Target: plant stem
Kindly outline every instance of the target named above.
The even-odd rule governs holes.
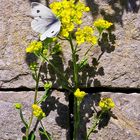
[[[93,125],[90,129],[87,135],[86,140],[88,140],[89,137],[92,132],[94,132],[99,122],[101,117],[103,116],[101,115],[105,112],[103,111],[102,111],[99,116],[95,119],[95,121]]]
[[[92,44],[89,49],[85,52],[84,57],[87,55],[93,46]]]
[[[40,119],[40,123],[43,129],[44,134],[47,138],[49,140],[53,140],[49,137],[51,136],[48,136],[48,135],[45,130],[45,129],[41,120]]]
[[[80,121],[80,101],[77,101],[76,97],[75,99],[76,99],[75,103],[77,103],[74,116],[75,120],[74,125],[74,140],[77,140],[78,136],[78,132]]]
[[[48,97],[49,95],[50,97],[50,93],[51,94],[49,89],[47,90],[46,91],[46,92],[44,96],[42,96],[42,97],[38,102],[37,100],[37,104],[39,104],[46,100]]]
[[[38,90],[39,84],[40,74],[41,68],[44,62],[41,62],[37,75],[36,84],[35,90],[34,103],[34,105],[37,101]]]
[[[34,101],[34,105],[37,101],[37,97],[39,84],[40,74],[41,69],[43,62],[44,61],[42,61],[39,67],[38,73],[36,75],[37,79],[36,77],[36,83],[35,92]],[[32,111],[29,123],[28,129],[26,131],[26,136],[27,140],[28,140],[29,133],[32,122],[33,118],[33,111]]]
[[[72,55],[73,69],[73,73],[74,87],[75,91],[77,89],[79,84],[78,81],[78,71],[77,60],[76,56],[77,58],[76,54],[76,50],[77,46],[76,45],[75,49],[73,44],[71,34],[69,37],[69,42],[71,47]],[[77,140],[78,131],[79,125],[79,106],[78,106],[76,97],[74,97],[74,105],[73,103],[74,111],[74,129],[73,136],[73,140]]]
[[[75,89],[79,88],[78,87],[78,68],[76,62],[77,62],[76,57],[76,47],[75,49],[73,44],[71,35],[70,34],[69,41],[71,46],[72,54],[73,67],[74,71],[73,73],[74,77]]]
[[[20,117],[22,121],[26,128],[27,129],[28,129],[28,125],[24,119],[21,108],[20,110]]]

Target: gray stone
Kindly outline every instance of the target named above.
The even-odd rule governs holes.
[[[31,39],[31,37],[29,37],[32,33],[30,25],[30,18],[26,16],[29,15],[30,8],[29,7],[29,2],[25,1],[18,0],[13,2],[12,0],[7,1],[1,0],[0,3],[1,3],[0,16],[1,27],[0,30],[0,42],[1,46],[0,57],[0,87],[4,87],[8,88],[26,86],[27,88],[29,84],[30,87],[34,84],[30,74],[28,66],[26,62],[26,58],[25,49]],[[33,34],[32,37],[33,39]]]
[[[117,93],[108,93],[102,92],[101,94],[95,93],[95,95],[90,95],[85,98],[84,105],[85,103],[84,109],[82,113],[87,113],[86,116],[87,117],[82,118],[85,120],[85,124],[83,126],[81,123],[81,130],[84,132],[83,127],[86,123],[87,128],[89,128],[91,127],[94,120],[93,118],[94,112],[94,110],[92,106],[93,102],[96,106],[97,105],[99,100],[104,97],[108,97],[112,98],[115,103],[115,107],[112,110],[112,118],[111,116],[108,124],[104,123],[107,122],[107,118],[105,119],[103,124],[98,128],[97,127],[96,132],[91,134],[90,136],[90,140],[127,140],[125,139],[134,140],[139,140],[140,138],[140,105],[139,101],[140,99],[140,95],[135,93],[131,94]],[[80,137],[79,140],[83,140],[81,139],[84,137],[84,133],[82,133],[79,137]]]
[[[104,140],[102,139],[109,140],[127,140],[125,139],[134,140],[140,140],[140,104],[139,99],[140,101],[140,95],[135,93],[134,94],[114,93],[97,93],[93,94],[89,94],[85,99],[82,105],[82,116],[83,120],[81,123],[80,136],[79,140],[84,140],[85,131],[85,127],[90,128],[93,121],[92,119],[94,114],[94,110],[93,105],[99,110],[98,103],[101,97],[111,97],[114,101],[116,105],[114,109],[111,110],[115,117],[110,117],[109,123],[100,129],[101,130],[97,129],[97,133],[92,133],[90,137],[91,140]],[[29,119],[31,112],[31,106],[33,102],[33,98],[34,92],[0,92],[0,129],[1,127],[0,136],[0,140],[12,140],[21,139],[22,134],[20,129],[24,126],[21,121],[17,110],[14,109],[13,104],[19,102],[23,104],[23,112],[26,119]],[[64,94],[63,92],[53,91],[52,94],[44,104],[43,102],[43,108],[46,113],[47,117],[43,119],[43,123],[46,129],[49,133],[53,135],[54,140],[66,140],[68,129],[68,104],[66,100],[67,93]],[[39,98],[43,93],[44,92],[39,92]],[[37,140],[41,139],[37,134]],[[35,124],[35,118],[34,121]]]
[[[81,74],[83,75],[79,78],[81,86],[101,86],[124,87],[140,87],[140,72],[139,74],[140,64],[139,62],[140,58],[140,50],[139,46],[140,42],[140,33],[139,35],[140,27],[140,13],[138,7],[139,3],[133,2],[134,3],[128,2],[110,2],[99,0],[98,2],[97,0],[93,2],[87,0],[87,3],[90,7],[92,11],[91,14],[84,16],[84,25],[86,24],[91,25],[93,20],[99,17],[103,17],[108,20],[113,22],[115,26],[113,33],[110,37],[112,42],[108,42],[112,44],[102,44],[102,47],[94,47],[89,54],[93,57],[89,60],[90,64]],[[0,16],[0,21],[1,25],[0,30],[0,45],[1,43],[0,52],[0,88],[12,88],[25,87],[32,88],[36,85],[32,78],[31,73],[29,70],[29,63],[36,59],[34,56],[25,54],[25,49],[29,43],[33,39],[37,39],[37,33],[33,32],[30,26],[31,19],[28,15],[30,14],[30,2],[26,0],[27,1],[18,0],[14,1],[10,0],[8,1],[0,0],[1,5]],[[59,67],[63,73],[66,69],[69,73],[69,77],[71,80],[71,70],[68,66],[71,55],[69,46],[64,41],[63,46],[64,57],[63,59],[59,58],[57,62],[60,62]],[[55,83],[54,87],[58,87],[56,74],[53,74],[49,79]],[[83,53],[84,54],[86,47],[83,46],[81,51],[79,52],[80,56],[80,60]],[[97,62],[99,58],[98,64],[95,64],[95,58]],[[94,6],[92,8],[91,2]],[[112,38],[115,36],[115,40]],[[94,62],[92,61],[94,56]],[[52,70],[49,72],[52,73]]]
[[[31,114],[31,106],[33,103],[34,92],[14,92],[10,91],[12,92],[0,92],[0,125],[1,129],[0,134],[0,139],[3,140],[21,140],[21,138],[23,135],[22,131],[21,133],[21,127],[22,129],[24,125],[23,124],[21,121],[18,110],[17,111],[14,107],[14,103],[22,103],[23,107],[23,112],[25,119],[25,120],[29,120],[29,118]],[[44,111],[46,114],[47,118],[44,118],[42,121],[47,131],[52,135],[53,135],[54,140],[57,139],[61,140],[65,140],[66,138],[66,129],[68,129],[68,109],[67,104],[64,98],[65,98],[64,94],[56,91],[54,91],[52,96],[47,100],[47,102],[42,104]],[[38,134],[38,130],[40,126],[38,124],[36,136],[37,140],[40,140],[40,138]],[[36,119],[35,117],[33,120],[33,126],[35,125]],[[40,91],[39,96],[40,96],[44,93]]]

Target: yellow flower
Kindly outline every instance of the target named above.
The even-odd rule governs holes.
[[[114,107],[115,107],[115,103],[113,102],[111,98],[103,98],[99,103],[100,108],[103,110],[108,110]]]
[[[112,23],[107,21],[103,19],[97,19],[99,20],[95,21],[93,25],[97,28],[100,33],[104,30],[109,28],[109,27],[113,25]]]
[[[83,99],[85,95],[86,95],[88,94],[83,91],[80,91],[79,87],[74,93],[74,95],[78,100],[82,100]]]
[[[76,40],[78,44],[79,45],[85,42],[91,43],[93,45],[97,44],[97,37],[93,35],[94,33],[94,29],[93,31],[92,27],[88,26],[85,26],[85,27],[81,29],[82,28],[78,28],[75,34],[76,36]]]
[[[69,32],[65,29],[64,28],[61,32],[61,35],[65,37],[68,37],[69,36]]]
[[[68,37],[70,32],[74,30],[75,25],[83,23],[82,22],[82,18],[83,12],[88,12],[89,10],[89,8],[85,6],[82,2],[78,1],[76,4],[74,0],[68,0],[70,1],[64,0],[57,2],[52,2],[54,3],[50,4],[50,7],[54,13],[55,14],[59,17],[60,20],[62,25],[61,30],[61,35],[65,37]]]
[[[41,118],[45,117],[45,113],[43,111],[40,107],[41,106],[36,105],[38,104],[33,104],[32,107],[34,116],[38,118],[39,119],[43,119]]]
[[[90,10],[89,7],[86,7],[85,10],[87,12],[91,11]]]
[[[40,41],[35,41],[37,40],[33,41],[28,45],[27,49],[26,47],[26,52],[29,53],[37,52],[42,49],[42,42]]]

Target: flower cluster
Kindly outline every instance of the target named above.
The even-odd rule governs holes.
[[[74,95],[80,102],[84,97],[86,95],[88,94],[83,91],[80,91],[79,87],[74,93]]]
[[[35,71],[37,71],[37,64],[38,63],[34,62],[30,64],[30,70]]]
[[[79,45],[85,42],[91,43],[93,45],[97,44],[97,37],[93,35],[94,33],[94,32],[93,28],[89,26],[85,26],[85,27],[81,29],[82,28],[78,28],[75,34],[76,36],[76,40],[78,44]]]
[[[47,90],[51,88],[52,87],[52,83],[50,82],[46,82],[44,85],[44,89]]]
[[[41,41],[37,41],[35,40],[31,42],[26,49],[27,54],[28,53],[32,53],[37,52],[41,49],[42,49],[42,42]]]
[[[109,28],[109,27],[113,25],[112,23],[107,21],[103,19],[97,19],[99,20],[95,21],[93,25],[97,28],[100,33],[104,30]]]
[[[115,105],[111,98],[103,98],[99,103],[100,108],[103,110],[108,110],[114,107]]]
[[[21,109],[22,108],[22,104],[18,103],[15,103],[14,105],[16,109]]]
[[[74,0],[68,0],[70,1],[64,0],[63,0],[59,2],[52,2],[54,3],[50,4],[50,7],[54,13],[55,14],[58,16],[61,21],[62,26],[61,31],[61,35],[65,37],[68,37],[69,36],[69,32],[73,31],[74,28],[76,24],[81,24],[82,22],[82,18],[83,12],[88,12],[89,10],[89,8],[87,7],[82,3],[78,1],[76,4]]]
[[[40,107],[41,106],[36,105],[38,104],[33,104],[32,107],[34,116],[38,118],[39,119],[43,119],[41,118],[45,117],[45,113],[43,111]]]

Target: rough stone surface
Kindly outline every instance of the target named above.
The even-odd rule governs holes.
[[[116,105],[114,109],[112,109],[112,113],[114,114],[114,117],[111,117],[109,122],[107,126],[103,125],[105,127],[98,129],[97,128],[97,133],[92,133],[90,138],[92,139],[90,140],[127,140],[125,139],[134,140],[139,140],[140,138],[140,105],[139,101],[140,99],[140,95],[135,93],[131,94],[117,93],[101,93],[101,97],[110,97],[114,100],[115,104]],[[94,97],[99,97],[99,95],[98,95]],[[90,120],[92,120],[91,117]],[[86,125],[89,126],[89,125],[90,124]],[[91,100],[90,98],[89,100]],[[97,98],[96,99],[97,101]]]
[[[92,118],[94,114],[93,108],[93,104],[96,106],[100,98],[105,97],[110,97],[115,101],[116,107],[112,111],[115,117],[111,117],[107,126],[105,126],[99,130],[97,128],[97,133],[91,134],[90,139],[93,140],[127,140],[125,139],[132,140],[140,140],[140,104],[139,99],[140,101],[140,95],[135,93],[134,94],[110,93],[96,93],[93,95],[89,94],[85,99],[82,107],[83,109],[82,114],[83,122],[81,125],[81,130],[79,140],[84,140],[85,131],[85,127],[91,126]],[[23,113],[26,117],[24,118],[29,118],[31,109],[31,105],[33,101],[33,92],[0,92],[0,129],[1,127],[0,136],[0,140],[20,140],[22,134],[21,129],[23,126],[18,113],[13,107],[13,103],[20,102],[23,104]],[[66,96],[63,92],[53,91],[51,97],[49,97],[47,101],[43,104],[43,108],[46,113],[47,117],[43,121],[45,127],[48,132],[54,136],[54,140],[64,140],[68,139],[66,135],[68,131],[68,104],[66,101]],[[44,94],[41,91],[38,95]],[[40,140],[39,136],[37,136],[37,140]]]
[[[31,106],[33,102],[34,93],[32,92],[1,92],[0,95],[0,125],[1,129],[0,134],[0,140],[21,140],[21,138],[23,134],[21,131],[21,128],[23,128],[23,125],[20,119],[20,117],[18,112],[15,108],[14,110],[14,103],[15,103],[19,102],[23,104],[23,112],[25,119],[27,119],[28,120],[31,114]],[[66,129],[68,129],[68,109],[67,104],[64,98],[65,98],[64,94],[56,91],[54,91],[52,95],[47,101],[47,103],[43,103],[42,105],[45,113],[46,113],[47,118],[44,118],[43,122],[44,126],[49,133],[52,134],[54,139],[65,140],[66,138]],[[38,140],[42,139],[37,134],[37,140]],[[43,92],[40,92],[39,95],[43,94]],[[34,117],[34,125],[36,119]],[[37,131],[38,129],[41,126],[38,126]],[[37,133],[38,134],[38,130]]]
[[[26,86],[31,86],[33,82],[32,78],[29,73],[28,67],[28,63],[26,63],[26,58],[25,49],[28,43],[32,38],[33,37],[30,28],[30,18],[26,16],[29,15],[29,2],[27,1],[23,1],[19,0],[15,1],[9,0],[8,1],[0,0],[1,9],[0,10],[0,45],[1,43],[0,50],[0,87],[6,87],[8,88]]]
[[[81,82],[81,86],[86,86],[90,87],[95,86],[124,87],[122,88],[129,87],[140,88],[140,46],[139,48],[140,40],[140,1],[138,0],[125,1],[105,0],[86,0],[87,5],[89,6],[92,12],[89,14],[84,16],[84,21],[83,25],[91,25],[93,21],[99,17],[102,17],[114,23],[113,33],[109,35],[109,42],[105,44],[102,42],[100,47],[94,47],[90,53],[91,59],[89,60],[90,64],[80,73],[79,81]],[[34,39],[38,39],[38,35],[34,32],[32,30],[30,26],[31,19],[28,15],[30,14],[30,2],[36,0],[0,0],[0,75],[0,88],[11,88],[26,87],[31,88],[35,86],[35,83],[29,70],[29,63],[38,59],[32,55],[28,55],[25,53],[25,49],[30,41]],[[94,114],[93,108],[93,104],[97,105],[99,99],[103,96],[109,96],[115,101],[116,107],[112,110],[117,119],[111,117],[108,125],[98,130],[97,128],[97,133],[91,135],[91,140],[140,140],[140,95],[135,93],[134,94],[112,93],[101,93],[94,96],[88,95],[83,103],[83,112],[82,110],[83,122],[81,125],[81,130],[79,140],[83,140],[85,133],[85,127],[91,126],[91,122],[89,122]],[[23,133],[21,132],[22,124],[18,113],[13,107],[13,103],[20,102],[24,105],[23,112],[27,119],[30,117],[31,105],[33,101],[33,92],[12,92],[14,91],[4,92],[0,91],[0,140],[21,140],[21,136]],[[47,116],[43,122],[47,131],[52,134],[55,140],[68,140],[68,104],[66,100],[68,98],[61,92],[53,91],[52,96],[43,104],[43,108]],[[67,43],[63,42],[63,53],[64,58],[58,57],[54,58],[59,62],[59,67],[62,73],[66,71],[70,74],[68,78],[72,78],[70,66],[67,66],[72,63],[69,61],[71,57],[70,49]],[[58,87],[58,79],[51,69],[49,79],[53,82],[55,87]],[[88,46],[84,44],[79,54],[79,58],[80,60]],[[44,4],[48,3],[44,0],[40,0]],[[37,140],[41,139],[37,134]],[[39,95],[43,94],[41,91]]]
[[[87,4],[91,9],[91,15],[85,15],[84,20],[85,24],[91,25],[93,20],[99,17],[103,17],[108,20],[113,22],[115,25],[115,29],[113,33],[110,37],[113,44],[109,46],[104,44],[103,43],[101,50],[98,46],[92,50],[91,55],[96,58],[96,60],[100,57],[99,63],[95,68],[88,67],[83,73],[84,78],[79,78],[82,86],[100,86],[127,87],[140,87],[140,72],[139,74],[140,64],[139,62],[140,58],[140,46],[139,48],[140,40],[140,33],[139,35],[140,27],[140,22],[139,1],[132,2],[128,1],[127,2],[111,1],[105,1],[99,0],[93,1],[87,0]],[[1,7],[0,12],[0,45],[1,43],[0,52],[0,87],[3,88],[30,87],[28,88],[34,87],[34,82],[31,76],[28,65],[35,58],[30,56],[25,53],[25,49],[28,43],[33,39],[37,39],[37,35],[31,30],[30,23],[31,19],[28,15],[30,14],[30,1],[26,0],[15,0],[17,1],[10,0],[6,1],[4,0],[0,0]],[[64,61],[62,60],[59,62],[64,62],[65,68],[67,62],[70,58],[70,50],[65,45],[64,50]],[[113,43],[114,38],[115,36],[115,43]],[[84,49],[80,54],[84,53]],[[55,81],[54,77],[51,78]],[[45,3],[44,1],[41,2]]]

